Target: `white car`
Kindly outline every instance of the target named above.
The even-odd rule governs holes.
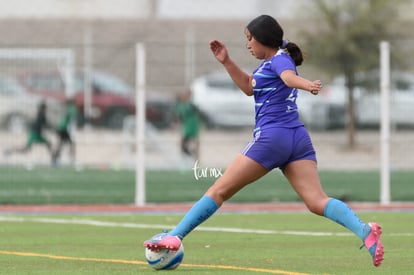
[[[323,88],[316,96],[306,91],[299,91],[296,103],[297,103],[301,121],[305,124],[305,126],[311,129],[318,129],[322,130],[327,129],[342,128],[346,123],[346,104],[347,100],[346,96],[345,87],[339,83],[335,82],[334,83]]]
[[[24,132],[31,121],[35,118],[39,103],[44,99],[40,97],[32,95],[25,90],[14,78],[6,76],[0,76],[0,100],[1,104],[0,109],[0,123],[3,129],[11,133],[19,133]],[[47,114],[51,123],[55,124],[60,116],[59,115],[62,111],[62,104],[52,100],[46,100],[47,108]]]
[[[254,126],[255,119],[254,98],[247,96],[241,91],[237,87],[226,73],[213,73],[195,79],[192,85],[193,98],[192,99],[193,104],[197,107],[208,127],[227,126],[233,127]],[[345,92],[331,92],[329,88],[325,88],[317,97],[305,91],[300,91],[297,100],[300,115],[301,119],[307,127],[318,129],[325,129],[345,126]]]
[[[237,127],[254,126],[255,119],[254,98],[246,95],[237,87],[226,73],[214,73],[205,75],[194,80],[191,87],[192,93],[192,102],[199,111],[202,118],[208,127]]]
[[[243,94],[225,73],[217,73],[200,77],[193,82],[192,88],[194,105],[199,109],[209,126],[254,126],[254,99]],[[300,91],[296,102],[298,106],[300,117],[306,126],[312,129],[324,129],[343,128],[347,122],[346,110],[348,102],[348,92],[343,76],[338,76],[329,84],[325,86],[317,97],[306,91]],[[380,106],[379,75],[376,71],[361,75],[357,75],[358,84],[354,91],[356,124],[360,127],[378,127],[380,122]],[[393,72],[391,78],[391,123],[395,126],[405,126],[414,127],[414,80],[414,75],[400,72]]]
[[[414,75],[400,72],[395,72],[391,74],[390,93],[390,109],[391,123],[393,126],[414,127]],[[375,127],[379,126],[381,113],[380,101],[379,78],[378,74],[373,74],[370,78],[371,83],[376,85],[369,85],[370,88],[361,88],[361,92],[357,102],[357,121],[360,126],[369,127],[373,126]]]
[[[299,107],[306,110],[303,120],[312,125],[318,125],[318,128],[329,128],[333,125],[344,126],[347,118],[346,111],[348,91],[343,76],[338,76],[328,85],[322,90],[319,96],[313,97],[310,95],[299,97],[298,102]],[[355,112],[356,123],[358,127],[363,128],[379,127],[381,114],[380,99],[380,81],[378,72],[374,71],[364,74],[358,74],[356,77],[357,84],[354,90]],[[395,126],[412,127],[414,126],[414,95],[414,75],[408,73],[398,72],[391,73],[390,98],[391,125]]]

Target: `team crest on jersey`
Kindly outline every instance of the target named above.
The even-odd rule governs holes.
[[[256,85],[256,81],[253,77],[252,81],[251,85],[252,83],[252,87],[255,87]]]

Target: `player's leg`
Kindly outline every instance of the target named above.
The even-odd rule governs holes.
[[[284,170],[284,174],[294,189],[302,199],[310,211],[314,213],[325,217],[347,228],[362,240],[372,256],[374,265],[379,266],[383,259],[383,248],[380,240],[381,230],[380,226],[374,223],[370,224],[362,222],[356,214],[348,205],[341,201],[333,198],[329,198],[324,192],[320,183],[316,162],[312,160],[300,160],[289,163]]]
[[[190,156],[191,154],[189,147],[189,142],[190,140],[188,136],[184,136],[183,138],[182,136],[181,143],[181,149],[183,154],[184,152],[184,155]]]
[[[58,139],[56,147],[53,151],[52,156],[52,163],[53,165],[57,165],[63,148],[64,143],[66,143],[66,135],[65,131],[59,130],[57,130],[56,133],[58,137]]]
[[[72,164],[75,164],[76,154],[76,149],[74,141],[72,139],[68,133],[67,143],[68,141],[69,145],[69,150],[70,156],[70,160]]]
[[[210,197],[220,206],[225,201],[229,199],[244,187],[249,184],[255,181],[263,176],[270,171],[257,162],[246,156],[242,154],[238,154],[231,164],[227,168],[224,173],[208,190],[205,195]]]
[[[241,189],[245,186],[266,174],[268,170],[255,161],[241,154],[239,154],[229,166],[221,177],[212,185],[201,199],[193,205],[176,227],[165,237],[163,239],[154,241],[150,240],[144,242],[144,246],[150,248],[157,249],[160,247],[165,247],[171,249],[178,249],[182,239],[200,224],[206,220],[215,213],[222,203],[230,198]]]
[[[3,153],[6,156],[8,156],[15,153],[25,153],[29,151],[34,143],[37,141],[37,135],[35,131],[29,131],[27,136],[27,140],[24,146],[15,148],[9,148],[4,150]]]
[[[42,134],[40,133],[37,134],[36,142],[39,143],[44,144],[46,147],[52,158],[53,158],[53,150],[51,142]]]
[[[192,150],[193,156],[195,159],[198,159],[200,155],[199,153],[200,151],[200,146],[199,139],[197,135],[194,135],[192,139],[193,146]]]
[[[32,149],[33,144],[37,142],[38,140],[38,134],[34,131],[30,131],[25,146],[22,147],[16,150],[19,153],[25,153]]]
[[[330,198],[325,193],[321,186],[319,177],[317,169],[317,165],[315,161],[311,160],[298,160],[290,163],[284,168],[283,172],[285,176],[293,188],[296,192],[301,198],[309,210],[314,213],[319,215],[323,215],[325,205],[326,205]]]
[[[195,160],[197,160],[199,156],[199,142],[197,136],[193,135],[189,136],[188,137],[188,138],[186,146],[189,157],[190,156]]]

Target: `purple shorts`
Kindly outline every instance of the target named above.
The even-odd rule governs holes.
[[[282,171],[288,163],[299,160],[314,160],[316,163],[316,154],[310,137],[305,127],[303,126],[293,128],[268,128],[255,131],[254,137],[244,148],[241,153],[259,163],[269,170],[276,168],[280,168]]]

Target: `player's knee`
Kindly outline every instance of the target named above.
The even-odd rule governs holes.
[[[206,193],[206,195],[213,199],[220,207],[226,200],[228,200],[231,196],[228,191],[224,190],[226,189],[218,188],[213,185]]]
[[[310,212],[315,214],[318,215],[322,216],[324,211],[324,205],[321,201],[317,200],[319,201],[305,202],[305,203],[307,207]]]

